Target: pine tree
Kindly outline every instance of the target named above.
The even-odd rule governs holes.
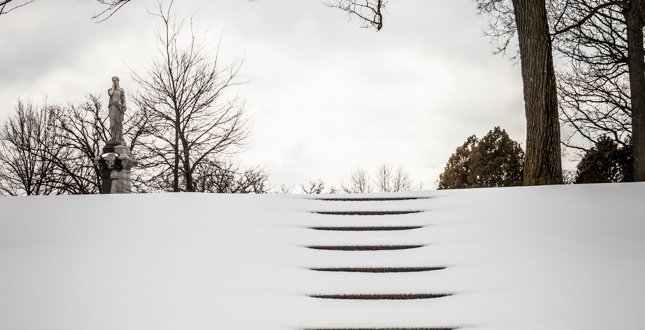
[[[522,185],[524,153],[518,142],[512,140],[503,129],[496,127],[479,141],[474,135],[469,137],[466,142],[451,155],[444,171],[440,176],[438,189],[448,189],[515,186]]]
[[[634,164],[633,147],[629,139],[626,146],[619,146],[617,142],[606,136],[600,139],[596,145],[586,152],[577,167],[576,183],[597,183],[620,182],[634,182],[634,173],[633,168]]]
[[[471,163],[471,155],[478,142],[476,135],[473,135],[468,137],[466,141],[462,146],[457,148],[455,152],[450,157],[443,173],[440,175],[439,180],[438,189],[450,189],[471,188],[472,184],[469,180],[469,174],[471,171],[470,161]]]
[[[472,169],[469,175],[469,181],[476,187],[493,187],[516,186],[522,185],[524,153],[519,144],[511,139],[506,132],[498,127],[496,127],[481,139],[471,155]]]

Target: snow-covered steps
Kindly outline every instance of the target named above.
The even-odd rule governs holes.
[[[373,232],[412,230],[423,228],[423,225],[411,226],[402,226],[400,222],[408,219],[396,219],[397,217],[424,212],[420,210],[395,210],[401,207],[400,203],[390,203],[404,201],[415,200],[421,198],[374,198],[370,200],[355,198],[348,198],[342,199],[336,198],[334,202],[346,202],[345,207],[364,206],[359,204],[366,201],[374,202],[370,206],[372,210],[346,210],[316,211],[312,213],[329,216],[333,215],[338,217],[355,216],[369,216],[362,219],[364,225],[360,227],[345,226],[341,227],[309,227],[313,228],[332,228],[336,231],[352,232],[352,238],[364,238],[368,239],[375,236]],[[418,292],[378,293],[384,288],[375,286],[371,291],[360,293],[308,294],[311,298],[326,299],[337,301],[350,300],[368,303],[385,300],[398,302],[412,300],[416,301],[449,297],[452,293],[438,292]],[[388,267],[388,261],[383,259],[381,267],[341,267],[311,268],[309,270],[328,272],[333,274],[326,279],[332,283],[337,282],[336,278],[345,273],[353,273],[359,276],[361,281],[370,282],[376,274],[386,275],[402,273],[417,273],[422,272],[443,270],[447,267]],[[328,245],[306,246],[311,249],[334,251],[387,251],[417,249],[425,246],[424,244],[414,245]],[[377,219],[383,216],[396,222],[398,226],[391,225],[385,226],[371,226],[364,221]],[[389,276],[389,281],[405,280],[405,276]],[[347,264],[349,263],[343,260],[344,255],[336,255],[337,262]],[[377,260],[381,254],[372,254],[371,257]],[[413,260],[418,264],[424,263],[423,259]],[[324,223],[329,218],[320,218],[319,222]],[[391,287],[391,283],[385,283],[385,287]],[[342,327],[346,324],[338,323]]]
[[[0,197],[0,329],[104,330],[121,329],[225,329],[229,330],[363,329],[417,329],[531,330],[612,329],[641,330],[645,320],[645,216],[645,184],[637,183],[417,192],[405,194],[339,195],[332,196],[266,195],[156,194],[117,196]],[[308,295],[396,295],[451,294],[440,298],[398,300],[321,299]],[[306,246],[392,246],[423,245],[414,249],[363,251],[316,250]],[[352,216],[310,213],[314,211],[412,211],[424,210],[418,213]],[[312,227],[397,227],[419,227],[405,230],[316,230]],[[312,196],[327,199],[387,199],[354,201],[314,200]],[[443,268],[424,271],[391,271],[429,268]]]
[[[340,299],[363,300],[406,300],[427,299],[431,299],[445,297],[452,295],[450,294],[322,294],[320,295],[312,294],[308,296],[313,298],[330,299]]]
[[[433,198],[428,196],[409,196],[387,197],[382,197],[365,196],[359,197],[354,198],[350,197],[336,197],[314,198],[309,198],[313,200],[330,201],[349,201],[362,202],[385,201],[392,201],[413,200],[428,199]]]
[[[307,246],[307,248],[319,250],[347,251],[370,251],[393,250],[399,250],[419,248],[425,245],[331,245],[327,246],[319,245],[317,246]]]
[[[317,227],[309,227],[312,229],[317,230],[340,231],[393,231],[404,230],[419,229],[424,227],[422,226],[362,226],[358,227],[354,226],[343,226],[329,227],[319,226]]]
[[[369,210],[367,211],[311,211],[316,214],[333,215],[346,215],[353,216],[351,215],[364,216],[390,215],[397,215],[418,213],[425,212],[422,210],[410,210],[390,211],[386,210],[380,211]]]
[[[436,328],[432,327],[434,328],[305,328],[301,330],[455,330],[455,328]]]
[[[346,272],[369,273],[399,273],[416,272],[433,271],[446,269],[446,267],[379,267],[381,268],[375,267],[368,268],[364,267],[363,268],[359,267],[347,267],[345,268],[310,268],[310,270],[316,271],[339,272]]]

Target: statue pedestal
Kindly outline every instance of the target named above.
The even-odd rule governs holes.
[[[101,194],[123,194],[131,193],[131,181],[130,172],[131,168],[137,165],[137,161],[133,157],[128,148],[123,141],[119,141],[110,140],[106,144],[102,151],[102,154],[95,158],[94,162],[102,168],[102,179]]]

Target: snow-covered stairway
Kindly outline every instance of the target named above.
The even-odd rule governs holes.
[[[311,288],[310,298],[328,300],[327,304],[338,305],[338,309],[348,312],[354,307],[358,314],[367,311],[363,320],[355,319],[348,322],[341,321],[345,317],[339,316],[326,322],[334,327],[308,327],[303,329],[330,330],[364,329],[377,330],[444,330],[457,329],[454,325],[427,324],[410,326],[411,322],[402,318],[394,306],[398,304],[407,311],[425,314],[433,312],[429,304],[424,304],[425,300],[452,296],[452,292],[428,289],[423,283],[433,280],[431,274],[448,268],[411,252],[416,249],[425,248],[432,243],[414,236],[414,231],[428,227],[427,215],[429,197],[402,196],[377,198],[365,196],[361,198],[324,197],[314,199],[321,202],[324,210],[311,210],[315,217],[308,229],[320,232],[315,245],[302,246],[308,249],[326,251],[312,256],[308,270],[322,273],[316,285],[325,289]],[[380,316],[379,322],[368,310],[386,302],[390,309]],[[413,284],[408,288],[395,289],[402,283]],[[357,288],[347,282],[363,284]]]
[[[411,192],[400,194],[333,195],[315,197],[308,195],[145,194],[135,195],[0,197],[0,329],[21,330],[135,330],[144,329],[169,330],[434,329],[484,330],[642,330],[645,323],[645,183],[631,183]],[[114,211],[106,210],[106,205],[117,207]]]

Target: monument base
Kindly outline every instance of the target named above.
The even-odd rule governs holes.
[[[103,153],[94,159],[95,164],[99,165],[102,170],[102,177],[101,194],[126,194],[132,192],[130,171],[132,167],[137,165],[137,161],[132,156],[126,144],[122,141],[109,140],[101,152]]]

